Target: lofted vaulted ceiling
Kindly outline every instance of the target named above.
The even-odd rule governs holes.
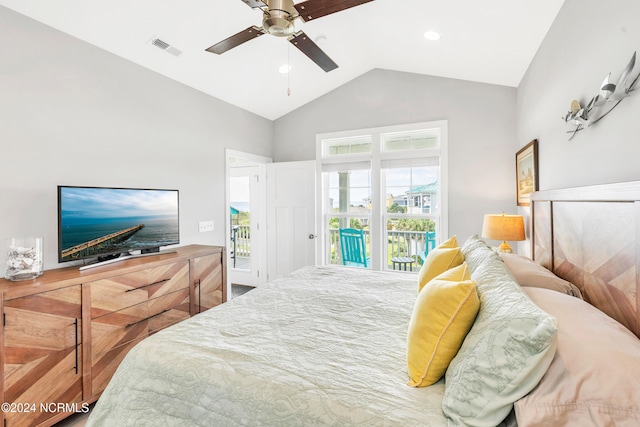
[[[0,0],[0,4],[6,7],[205,93],[269,119],[276,119],[374,68],[380,68],[517,87],[559,10],[564,0],[533,1],[529,0],[376,0],[306,22],[296,19],[296,30],[303,30],[339,67],[327,73],[284,39],[266,34],[219,55],[204,51],[210,46],[252,25],[261,26],[263,15],[240,0],[114,0],[101,2],[90,0]],[[442,37],[436,41],[427,40],[423,34],[428,31],[437,31]],[[290,73],[280,73],[278,68],[289,64]]]

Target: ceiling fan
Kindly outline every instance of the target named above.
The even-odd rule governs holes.
[[[292,44],[306,55],[326,72],[339,67],[325,52],[302,31],[295,31],[294,21],[298,18],[305,22],[360,5],[374,0],[309,0],[294,4],[292,0],[241,0],[253,9],[261,9],[263,13],[262,27],[252,26],[206,49],[207,52],[221,54],[239,45],[267,33],[279,37],[287,37]]]

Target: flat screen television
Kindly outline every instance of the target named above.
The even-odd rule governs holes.
[[[60,263],[71,261],[90,259],[95,262],[105,261],[138,251],[142,254],[158,252],[160,247],[179,243],[179,190],[66,186],[58,186],[58,259]]]

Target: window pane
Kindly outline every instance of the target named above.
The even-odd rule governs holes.
[[[369,135],[357,137],[322,141],[325,145],[325,156],[335,156],[352,154],[371,153],[371,136]]]
[[[429,219],[389,218],[386,223],[386,237],[387,245],[386,250],[387,256],[386,269],[405,269],[415,271],[421,266],[429,251],[435,247],[436,237],[436,222]],[[401,262],[393,262],[393,258],[410,258]]]
[[[385,151],[392,151],[407,150],[411,149],[411,136],[398,136],[396,137],[385,138]]]
[[[385,170],[386,192],[386,212],[391,213],[427,214],[439,212],[439,184],[437,180],[439,170],[439,166],[423,166],[423,167],[389,168]]]
[[[439,148],[439,129],[428,129],[415,132],[393,133],[383,135],[383,150],[387,152],[394,151],[412,150],[419,149],[430,149]]]
[[[251,226],[250,201],[250,176],[230,176],[230,208],[231,228],[230,255],[232,259],[231,268],[246,270],[250,270],[251,266],[251,245],[250,224]]]
[[[339,212],[344,213],[348,212],[366,215],[370,215],[371,211],[371,174],[369,170],[353,170],[355,171],[333,172],[324,172],[328,176],[329,194],[329,198],[327,206],[327,213]]]
[[[439,135],[419,135],[421,136],[416,136],[412,138],[412,148],[414,149],[439,148]]]

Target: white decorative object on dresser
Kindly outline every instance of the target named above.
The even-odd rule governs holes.
[[[26,238],[12,238],[8,240],[7,258],[6,265],[6,279],[14,281],[34,279],[43,273],[43,239],[40,237],[28,237]]]

